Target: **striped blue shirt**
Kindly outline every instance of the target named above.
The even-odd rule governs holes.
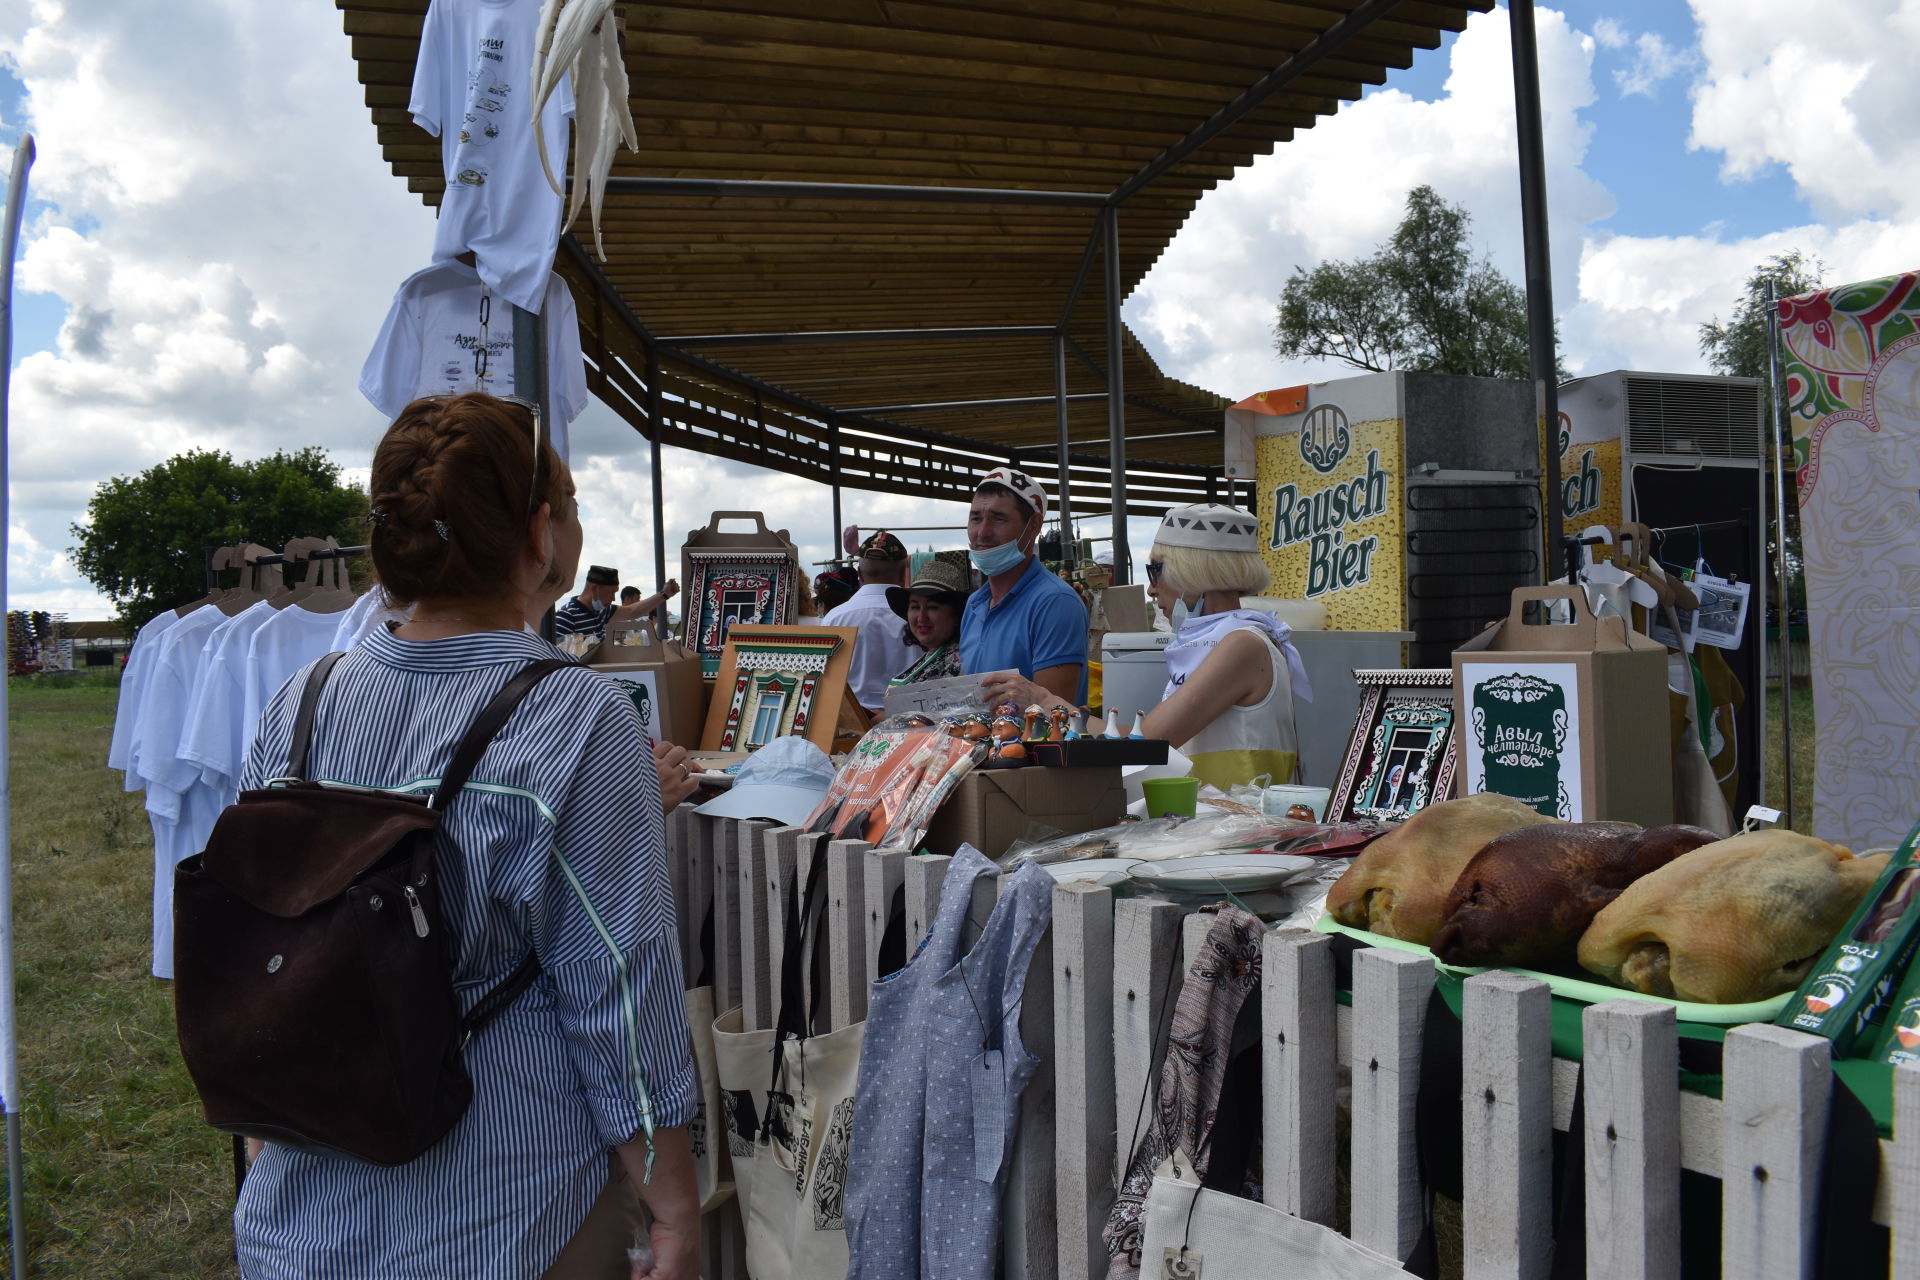
[[[579,596],[570,598],[554,612],[554,634],[558,637],[580,634],[602,635],[616,610],[614,604],[590,605],[582,602]]]
[[[439,871],[457,992],[468,1007],[535,948],[543,966],[538,982],[469,1042],[464,1057],[476,1089],[473,1104],[447,1137],[416,1160],[395,1169],[269,1144],[248,1175],[234,1215],[239,1261],[249,1280],[439,1279],[522,1280],[541,1274],[576,1230],[607,1180],[607,1149],[651,1127],[687,1124],[696,1104],[656,771],[631,702],[604,677],[580,667],[547,676],[509,719],[446,814]],[[314,778],[419,793],[430,791],[478,711],[518,669],[557,650],[529,633],[493,632],[428,642],[406,641],[381,629],[337,665],[318,704],[310,763]],[[240,785],[254,788],[286,771],[303,670],[267,706]]]

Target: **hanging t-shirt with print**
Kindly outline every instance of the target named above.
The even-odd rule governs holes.
[[[480,276],[516,306],[539,312],[560,229],[563,202],[544,174],[533,132],[531,71],[541,0],[438,0],[430,6],[422,31],[409,109],[416,124],[440,139],[446,185],[433,250],[435,261],[452,259],[469,250],[475,253]],[[557,175],[566,162],[567,123],[575,111],[570,80],[563,78],[539,121]]]
[[[479,391],[503,396],[516,394],[511,306],[482,282],[475,269],[459,262],[441,262],[414,274],[401,284],[360,374],[361,393],[390,420],[417,397]],[[567,426],[586,406],[589,398],[575,303],[563,278],[550,272],[543,310],[550,393],[544,417],[549,437],[563,461],[568,459]]]

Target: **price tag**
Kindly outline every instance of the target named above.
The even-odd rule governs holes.
[[[974,1176],[981,1181],[991,1183],[997,1178],[1005,1146],[1006,1088],[1002,1051],[988,1050],[973,1059],[969,1067],[975,1152]]]

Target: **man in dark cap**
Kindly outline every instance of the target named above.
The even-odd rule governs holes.
[[[554,617],[554,634],[556,640],[572,635],[591,634],[596,640],[603,637],[609,623],[643,616],[655,610],[679,591],[678,581],[670,579],[657,594],[615,606],[615,596],[620,587],[617,569],[594,565],[588,567],[585,584],[580,593],[556,610]]]
[[[880,530],[861,543],[858,570],[861,586],[851,599],[827,612],[823,625],[857,627],[858,635],[848,680],[858,703],[870,712],[882,711],[887,683],[910,664],[914,655],[903,638],[899,615],[895,613],[887,595],[888,588],[904,588],[908,581],[911,560],[904,545],[893,534]]]

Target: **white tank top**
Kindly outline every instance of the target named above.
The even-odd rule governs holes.
[[[1267,651],[1271,678],[1268,693],[1253,705],[1231,705],[1179,749],[1193,761],[1193,774],[1223,791],[1265,774],[1276,784],[1291,782],[1297,770],[1299,755],[1289,667],[1272,640],[1256,627],[1234,628],[1255,633]]]

